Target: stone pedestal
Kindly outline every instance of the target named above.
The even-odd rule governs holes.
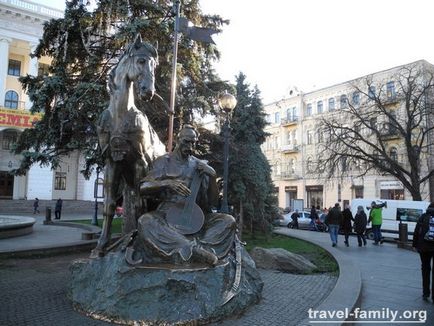
[[[113,252],[102,258],[77,260],[69,267],[72,274],[70,292],[70,296],[76,309],[94,318],[104,320],[131,324],[135,322],[148,325],[163,325],[172,324],[181,325],[190,323],[199,324],[204,324],[240,314],[249,306],[259,301],[261,295],[263,284],[252,260],[247,252],[243,250],[240,284],[232,299],[225,303],[224,298],[233,286],[235,277],[235,263],[232,258],[214,267],[210,267],[202,265],[185,265],[181,266],[165,265],[130,266],[126,263],[123,252]]]

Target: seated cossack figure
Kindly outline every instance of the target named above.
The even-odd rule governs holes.
[[[213,266],[226,256],[233,247],[236,230],[236,221],[231,215],[220,213],[213,213],[212,209],[217,202],[218,198],[216,179],[216,172],[206,162],[193,156],[199,133],[190,125],[184,125],[177,136],[177,144],[173,152],[163,155],[156,159],[151,170],[141,184],[140,191],[142,196],[158,200],[159,204],[156,210],[148,212],[140,217],[138,223],[138,235],[143,245],[144,262],[165,262],[179,264],[194,262],[204,263]]]

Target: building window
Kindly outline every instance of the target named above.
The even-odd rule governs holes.
[[[307,131],[306,136],[307,134],[307,144],[309,145],[313,144],[313,132],[311,131]]]
[[[5,104],[4,102],[5,107],[15,109],[19,108],[18,107],[18,94],[14,91],[7,91],[5,95]]]
[[[8,150],[12,149],[13,145],[17,142],[18,134],[17,132],[13,131],[4,131],[3,134],[2,149],[4,150]]]
[[[373,99],[375,99],[376,94],[376,90],[375,86],[369,86],[368,91],[368,98],[372,100]]]
[[[364,187],[362,186],[354,186],[354,198],[363,198],[363,193]]]
[[[292,137],[293,145],[296,146],[297,144],[297,137],[295,129],[292,133]]]
[[[289,171],[292,175],[295,173],[295,161],[294,159],[290,159],[289,162],[289,167],[288,165]]]
[[[306,206],[309,207],[313,206],[318,207],[323,207],[323,186],[306,186],[307,204]]]
[[[55,190],[66,190],[66,172],[56,172],[55,175],[55,184],[54,186]]]
[[[286,134],[286,142],[287,144],[291,144],[291,132],[288,131]]]
[[[286,119],[287,121],[291,121],[292,120],[291,117],[291,108],[288,108],[286,111]]]
[[[377,118],[374,117],[369,120],[371,130],[373,133],[376,129],[377,131]]]
[[[402,189],[381,189],[380,193],[380,197],[381,199],[398,200],[404,200],[404,190]]]
[[[328,102],[329,110],[330,111],[334,111],[335,109],[335,99],[333,98],[329,98]]]
[[[308,117],[312,115],[312,104],[307,104],[306,112],[306,116],[308,116]]]
[[[390,150],[389,154],[391,159],[395,161],[398,161],[398,153],[396,148],[394,147],[393,146]]]
[[[389,112],[389,121],[387,129],[388,134],[393,135],[399,134],[398,133],[398,129],[397,129],[395,121],[397,121],[397,119],[396,112]]]
[[[274,117],[275,123],[278,124],[280,123],[280,112],[275,112]]]
[[[348,168],[347,162],[347,158],[345,157],[341,157],[341,170],[342,172],[346,172]]]
[[[266,116],[266,120],[268,123],[272,123],[272,118],[271,114],[269,114]]]
[[[312,173],[313,171],[313,162],[311,158],[308,158],[306,162],[306,167],[307,173]]]
[[[353,92],[352,97],[352,102],[354,106],[359,106],[360,104],[360,94],[357,90],[356,92]]]
[[[49,75],[49,65],[47,64],[39,63],[38,66],[38,76],[45,76]]]
[[[324,130],[320,129],[318,129],[317,133],[318,143],[323,143],[324,141]]]
[[[346,95],[344,94],[340,96],[340,108],[342,109],[346,109],[348,105],[348,100]]]
[[[359,123],[355,123],[353,126],[354,134],[356,138],[359,138],[361,134],[361,124]]]
[[[8,75],[16,76],[20,76],[21,61],[9,59],[8,71]]]
[[[323,112],[323,103],[322,101],[318,101],[317,104],[317,110],[318,114],[324,113]]]
[[[393,81],[389,81],[391,82],[388,82],[386,86],[387,88],[387,98],[390,99],[396,98],[394,97],[396,96],[395,89],[395,85]]]

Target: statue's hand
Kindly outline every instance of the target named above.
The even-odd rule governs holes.
[[[165,186],[176,193],[186,197],[190,195],[191,193],[190,189],[184,184],[180,181],[178,180],[163,180],[164,186]]]
[[[217,176],[216,175],[216,173],[214,169],[203,161],[198,161],[197,166],[197,170],[202,174],[207,174],[213,177]]]

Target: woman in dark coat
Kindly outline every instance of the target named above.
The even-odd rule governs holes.
[[[434,303],[434,202],[432,202],[427,209],[426,213],[420,217],[416,225],[413,236],[413,245],[419,253],[421,261],[423,296],[423,300],[428,300],[430,293],[430,273],[432,270],[431,283],[431,297]]]
[[[365,234],[367,223],[367,216],[364,210],[363,206],[358,206],[358,210],[355,216],[354,223],[354,230],[357,235],[358,245],[360,248],[362,245],[362,240],[365,247],[367,242],[366,239]]]
[[[343,216],[341,228],[343,232],[345,237],[345,241],[344,242],[347,247],[349,246],[349,241],[348,243],[349,237],[349,236],[352,230],[352,226],[351,221],[354,221],[354,219],[350,210],[348,206],[343,210],[342,214]]]

